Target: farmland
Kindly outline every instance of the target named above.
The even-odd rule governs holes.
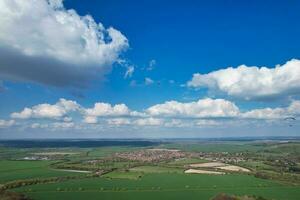
[[[221,192],[233,195],[251,195],[260,196],[266,199],[285,200],[296,200],[300,195],[300,174],[298,170],[300,161],[299,155],[300,143],[293,141],[285,143],[274,141],[234,141],[214,142],[200,141],[196,142],[182,141],[169,141],[167,142],[153,142],[149,145],[119,145],[92,146],[48,147],[42,148],[39,143],[39,147],[10,147],[4,144],[1,148],[0,159],[0,180],[2,191],[23,194],[29,198],[38,200],[67,199],[73,199],[78,200],[87,198],[96,199],[180,199],[184,198],[195,199],[210,199]],[[188,170],[197,170],[212,173],[183,173]]]
[[[60,176],[75,175],[75,173],[72,173],[60,171],[53,169],[50,168],[51,162],[45,161],[0,161],[0,167],[1,165],[0,174],[0,183],[4,183],[10,181],[12,181],[18,179],[26,179],[34,177],[41,178],[53,177]]]
[[[263,195],[266,197],[279,199],[285,197],[285,199],[296,199],[300,194],[299,188],[294,186],[287,186],[272,182],[272,181],[263,180],[248,176],[234,175],[215,176],[211,175],[195,175],[173,174],[148,174],[139,180],[123,179],[117,179],[95,178],[92,179],[68,181],[63,183],[39,185],[21,188],[16,191],[25,192],[30,189],[29,195],[37,199],[54,199],[58,197],[63,198],[63,197],[71,199],[80,199],[85,195],[95,198],[99,195],[99,199],[138,199],[143,196],[147,199],[152,199],[162,197],[166,197],[174,199],[180,199],[185,196],[187,196],[191,199],[207,198],[208,199],[220,191],[236,194],[250,194]],[[284,192],[281,196],[278,196],[278,190]],[[284,196],[288,193],[288,197]]]

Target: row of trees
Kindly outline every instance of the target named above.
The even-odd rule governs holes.
[[[41,184],[50,183],[68,181],[66,180],[85,178],[97,177],[100,175],[94,174],[89,174],[85,176],[67,176],[59,177],[41,178],[27,179],[21,180],[17,180],[9,182],[6,183],[0,186],[0,191],[4,191],[10,189],[31,185]]]

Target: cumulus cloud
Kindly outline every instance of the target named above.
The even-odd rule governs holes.
[[[287,110],[283,108],[273,108],[275,109],[269,108],[264,108],[262,109],[256,109],[246,112],[242,114],[242,117],[246,118],[263,119],[272,119],[281,118],[281,119],[285,117],[289,116],[289,113],[285,111]]]
[[[279,64],[274,68],[261,67],[241,65],[236,68],[231,67],[211,72],[207,74],[196,73],[191,80],[186,83],[188,87],[198,88],[205,87],[226,93],[228,95],[241,98],[248,100],[255,99],[263,99],[275,97],[282,97],[288,95],[300,94],[300,60],[293,59],[280,66]]]
[[[1,120],[0,118],[0,128],[5,128],[10,127],[14,125],[15,125],[15,120]]]
[[[125,104],[118,104],[114,105],[114,106],[108,103],[96,102],[98,103],[95,103],[93,108],[89,108],[83,109],[84,119],[83,121],[86,123],[91,124],[96,124],[98,121],[98,117],[114,117],[125,116],[129,116],[131,111],[130,110]]]
[[[39,104],[30,108],[25,108],[20,112],[15,112],[11,114],[12,119],[13,118],[23,119],[34,118],[60,118],[64,116],[69,112],[78,110],[81,107],[74,101],[68,100],[61,98],[57,103],[53,105],[45,103],[43,104]]]
[[[83,122],[84,122],[88,124],[95,124],[99,121],[98,120],[96,116],[85,116],[83,120]]]
[[[1,0],[0,5],[0,69],[1,77],[8,80],[29,81],[58,86],[85,86],[89,80],[93,78],[102,77],[104,73],[108,71],[111,65],[116,62],[122,52],[128,48],[128,40],[121,32],[111,27],[106,29],[101,23],[96,23],[91,15],[79,16],[75,10],[66,10],[63,5],[61,0]]]
[[[117,104],[113,106],[111,104],[107,103],[98,103],[100,102],[96,103],[95,104],[93,108],[88,108],[84,111],[87,116],[103,117],[104,116],[116,116],[129,115],[130,113],[130,111],[128,107],[124,104]]]
[[[242,113],[241,112],[241,117],[244,118],[263,119],[284,119],[284,118],[293,116],[294,117],[299,115],[300,113],[300,101],[295,101],[294,99],[288,107],[274,108],[269,108],[255,109]]]
[[[158,104],[151,107],[146,110],[147,113],[152,116],[158,116],[181,117],[199,117],[203,118],[210,117],[233,117],[239,115],[239,108],[233,103],[229,101],[222,99],[213,99],[208,98],[204,99],[201,99],[195,102],[182,103],[175,101],[168,101],[162,104]]]
[[[230,126],[232,125],[250,123],[258,120],[263,122],[283,120],[288,117],[293,117],[298,118],[300,115],[300,100],[293,100],[287,107],[270,107],[241,111],[233,102],[222,99],[215,99],[207,98],[185,103],[176,101],[168,101],[161,104],[157,104],[140,111],[135,111],[130,109],[124,104],[120,104],[112,105],[108,103],[99,102],[95,103],[93,107],[87,108],[73,101],[61,98],[56,104],[40,104],[30,107],[25,108],[20,112],[15,112],[11,114],[11,120],[0,120],[0,127],[3,128],[12,126],[18,122],[18,125],[25,125],[34,129],[41,128],[52,130],[63,129],[84,129],[101,127],[104,128],[110,128],[123,126],[132,127],[152,127],[179,128],[183,127],[190,128],[196,128],[222,126]],[[18,120],[23,120],[21,124]],[[24,119],[30,119],[28,122]]]

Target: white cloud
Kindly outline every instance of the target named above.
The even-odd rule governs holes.
[[[211,72],[207,74],[200,74],[198,73],[194,74],[192,79],[187,84],[188,87],[199,88],[203,87],[207,87],[211,89],[223,92],[231,96],[237,97],[249,100],[252,99],[261,99],[275,97],[282,97],[282,96],[298,94],[300,93],[300,60],[292,59],[281,66],[277,66],[274,68],[261,67],[261,68],[254,66],[250,67],[243,65],[233,68],[232,67]]]
[[[14,125],[15,125],[16,121],[15,123],[15,120],[0,120],[0,128],[5,128],[10,127]]]
[[[195,125],[203,127],[214,126],[220,125],[220,122],[218,122],[215,120],[208,120],[203,119],[195,121]]]
[[[97,117],[93,116],[85,116],[83,122],[87,123],[88,124],[96,124],[98,121]]]
[[[11,114],[11,117],[14,118],[24,119],[33,118],[59,118],[64,116],[69,112],[78,110],[80,106],[74,101],[68,100],[61,98],[57,103],[53,105],[45,103],[43,104],[39,104],[30,108],[24,108],[23,111],[19,112],[15,112]]]
[[[287,109],[288,112],[293,115],[300,115],[300,101],[294,100],[294,102],[293,100]]]
[[[154,83],[154,82],[151,78],[147,77],[145,79],[145,85],[150,85]]]
[[[130,113],[130,111],[128,107],[124,104],[117,104],[113,106],[112,105],[108,103],[104,103],[98,102],[99,103],[95,103],[94,107],[92,108],[85,109],[85,114],[88,116],[102,117],[105,116],[116,116],[129,115]]]
[[[63,120],[65,122],[71,122],[72,121],[72,117],[64,117]]]
[[[170,120],[165,122],[164,125],[164,126],[169,127],[182,127],[191,126],[191,123],[186,123],[188,122],[178,119],[172,119]]]
[[[264,108],[262,109],[256,109],[246,112],[242,114],[242,117],[246,118],[263,119],[278,119],[286,117],[289,115],[287,111],[286,113],[286,110],[282,108],[273,108],[275,109],[269,108]]]
[[[13,118],[26,119],[27,119],[31,117],[32,117],[32,109],[25,107],[27,108],[22,109],[24,110],[20,112],[15,112],[11,114],[12,119]]]
[[[91,15],[79,16],[75,10],[67,10],[63,7],[62,0],[0,0],[0,7],[0,71],[3,78],[11,80],[31,81],[58,86],[73,85],[78,85],[83,86],[92,78],[101,77],[118,58],[121,52],[127,49],[129,45],[126,37],[117,30],[111,27],[106,29],[101,23],[96,23]]]
[[[35,129],[40,128],[41,129],[50,127],[48,125],[48,124],[34,123],[32,125],[31,123],[31,128]]]
[[[248,111],[244,113],[241,113],[241,117],[244,118],[263,119],[283,119],[287,117],[294,117],[299,115],[300,113],[300,101],[292,101],[290,105],[288,107],[270,108],[255,109]]]
[[[147,113],[143,112],[135,111],[131,111],[130,114],[130,116],[135,117],[149,117]]]
[[[117,126],[124,125],[130,125],[132,123],[130,119],[126,118],[113,118],[111,119],[107,119],[108,124]]]
[[[222,99],[213,99],[207,98],[205,99],[201,99],[196,102],[183,103],[175,101],[168,101],[162,104],[158,104],[151,107],[146,110],[147,113],[152,116],[159,116],[180,117],[194,117],[198,118],[215,117],[233,117],[239,115],[239,110],[237,106],[233,103],[229,101]]]
[[[164,120],[162,119],[155,118],[149,117],[151,118],[146,118],[138,119],[134,121],[133,120],[133,124],[140,126],[159,126],[163,124]]]
[[[52,124],[52,127],[57,129],[58,128],[64,128],[62,129],[68,128],[72,128],[76,125],[72,122],[56,122]]]
[[[222,126],[232,126],[238,124],[248,124],[258,120],[262,122],[286,120],[284,118],[298,118],[300,115],[300,100],[293,100],[287,107],[263,108],[248,110],[242,112],[233,102],[222,99],[213,99],[207,98],[185,103],[174,101],[168,101],[162,104],[156,104],[142,111],[135,111],[131,110],[124,104],[120,104],[112,105],[108,103],[95,103],[93,108],[85,108],[74,101],[64,99],[60,99],[56,104],[39,104],[29,108],[24,108],[23,111],[12,113],[11,117],[17,120],[0,120],[0,128],[9,127],[15,124],[22,119],[30,119],[30,121],[22,121],[19,125],[25,125],[25,127],[50,129],[49,130],[72,128],[77,129],[90,129],[99,127],[108,128],[123,126],[132,127],[139,127],[143,126],[147,127],[184,128],[194,128]],[[58,120],[54,122],[53,119]]]
[[[134,66],[128,66],[126,71],[124,75],[125,80],[127,78],[133,77],[132,76],[134,72],[134,68],[135,70]]]
[[[95,103],[93,108],[88,108],[83,110],[84,118],[84,120],[83,120],[85,123],[94,124],[98,122],[98,117],[110,117],[125,116],[129,116],[130,114],[130,109],[124,104],[117,104],[113,106],[112,105],[108,103],[104,103],[98,102],[99,103]]]

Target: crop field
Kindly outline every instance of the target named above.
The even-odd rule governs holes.
[[[290,200],[297,199],[300,194],[300,187],[294,186],[289,186],[245,175],[197,175],[173,174],[164,173],[162,174],[148,174],[137,180],[127,179],[116,179],[98,178],[68,181],[61,183],[45,184],[32,186],[28,186],[15,190],[22,192],[35,199],[43,199],[47,200],[62,199],[84,199],[82,197],[96,199],[152,199],[159,198],[174,199],[182,199],[183,197],[191,199],[208,199],[220,192],[226,192],[232,194],[249,194],[262,195],[271,199],[281,199]]]

